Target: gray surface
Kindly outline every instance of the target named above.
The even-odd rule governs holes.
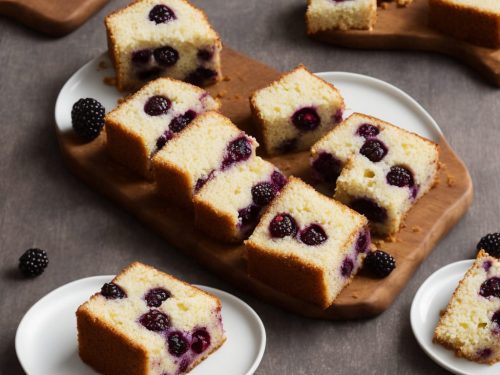
[[[267,329],[268,345],[258,374],[359,374],[439,374],[444,372],[427,357],[419,347],[411,332],[409,314],[412,299],[418,287],[433,272],[448,263],[470,257],[478,238],[486,232],[498,230],[500,174],[499,145],[500,92],[459,62],[435,54],[346,50],[318,43],[305,38],[303,22],[304,0],[279,0],[253,1],[197,0],[197,4],[206,9],[210,19],[226,44],[283,71],[303,62],[313,71],[337,70],[367,74],[387,81],[406,91],[424,106],[438,122],[452,146],[468,166],[475,184],[475,199],[471,210],[440,244],[420,268],[391,308],[375,319],[340,323],[309,320],[275,308],[237,290],[169,247],[162,239],[119,207],[88,188],[73,176],[62,162],[54,134],[53,113],[55,98],[66,79],[83,64],[106,49],[103,16],[126,1],[114,1],[73,34],[60,39],[51,39],[37,34],[4,18],[0,18],[0,177],[0,374],[17,374],[22,372],[15,355],[14,342],[16,328],[25,311],[43,295],[64,283],[87,276],[114,273],[133,260],[146,262],[192,282],[224,289],[239,296],[253,307],[261,317]],[[51,264],[45,274],[34,280],[21,280],[16,271],[17,259],[23,251],[33,245],[48,250]]]

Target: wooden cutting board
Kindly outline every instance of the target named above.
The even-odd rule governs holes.
[[[387,9],[378,9],[376,25],[372,31],[325,31],[317,33],[313,37],[325,42],[346,47],[366,49],[401,49],[430,51],[445,54],[458,59],[476,69],[491,83],[500,86],[500,51],[481,47],[449,37],[434,30],[428,24],[428,0],[416,0],[407,7],[401,8],[392,3]]]
[[[71,170],[94,188],[108,196],[163,236],[171,246],[183,252],[234,285],[253,294],[270,303],[309,317],[332,319],[348,319],[374,316],[388,308],[420,264],[429,254],[439,241],[455,224],[466,211],[472,200],[472,184],[468,171],[444,139],[440,139],[441,159],[442,167],[439,173],[439,184],[415,205],[406,219],[406,225],[392,242],[385,243],[382,247],[396,258],[397,267],[391,275],[384,279],[374,279],[362,274],[356,276],[353,281],[340,295],[332,306],[325,310],[283,294],[248,276],[245,269],[244,246],[225,245],[211,239],[194,228],[192,214],[167,202],[158,195],[153,184],[140,178],[108,157],[106,153],[104,132],[95,141],[86,144],[79,141],[75,134],[71,132],[58,132],[60,148]],[[239,126],[251,134],[255,134],[252,123],[248,101],[250,93],[277,78],[280,73],[235,51],[225,48],[222,58],[225,80],[209,88],[211,94],[221,99],[223,113],[229,117]],[[310,182],[307,152],[269,159],[286,173],[301,177]],[[165,257],[169,256],[171,250],[165,252]]]
[[[53,36],[60,36],[68,34],[77,28],[110,0],[0,0],[0,14],[10,17],[22,23],[31,28]]]

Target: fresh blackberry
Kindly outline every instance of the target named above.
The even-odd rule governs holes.
[[[27,250],[19,259],[19,268],[24,275],[28,277],[32,277],[37,276],[43,273],[49,262],[47,254],[44,250],[33,248]]]
[[[414,180],[412,172],[406,168],[402,166],[392,166],[386,177],[388,184],[399,187],[410,186],[414,186]]]
[[[251,188],[251,192],[254,204],[261,206],[264,206],[270,203],[275,196],[277,192],[274,185],[269,182],[262,182],[255,185]]]
[[[488,254],[497,258],[500,258],[500,233],[490,233],[481,238],[476,247],[478,251],[482,249],[486,251]]]
[[[277,214],[269,224],[269,230],[272,237],[277,238],[283,238],[287,236],[295,236],[298,230],[297,225],[293,217],[289,214],[284,213],[282,214]]]
[[[366,256],[364,264],[371,273],[378,277],[383,278],[389,275],[396,267],[396,263],[393,257],[389,254],[385,252],[380,250],[376,250],[371,252]]]
[[[72,125],[75,132],[86,141],[90,141],[96,138],[100,133],[104,125],[105,108],[96,100],[92,98],[81,98],[73,105],[71,113]]]
[[[127,298],[126,294],[121,287],[116,284],[112,282],[108,283],[106,283],[102,286],[101,290],[101,294],[107,299],[118,299]]]

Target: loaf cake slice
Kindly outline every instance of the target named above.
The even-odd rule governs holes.
[[[307,34],[314,34],[321,31],[330,30],[347,30],[351,29],[366,30],[372,30],[376,22],[377,10],[377,0],[308,0],[308,5],[306,13]]]
[[[161,78],[151,82],[123,102],[115,109],[105,116],[105,126],[107,137],[107,150],[114,159],[130,168],[144,177],[151,177],[151,157],[166,145],[168,141],[181,131],[199,114],[208,110],[215,110],[219,109],[219,103],[200,88],[180,81],[166,78]]]
[[[308,302],[316,304],[323,308],[330,306],[343,288],[348,285],[360,267],[370,245],[370,233],[367,226],[368,222],[366,218],[345,206],[321,194],[298,178],[290,177],[282,191],[269,205],[252,235],[245,243],[247,250],[247,262],[249,275],[285,293]]]
[[[237,164],[245,162],[253,157],[258,144],[254,138],[246,134],[235,126],[228,118],[216,112],[210,111],[197,117],[181,135],[171,140],[168,145],[158,152],[153,159],[154,171],[159,193],[168,199],[186,207],[191,207],[193,195],[199,191],[206,183],[214,178],[217,174],[225,172]]]
[[[162,76],[166,76],[199,85],[204,85],[212,83],[221,78],[220,61],[220,53],[222,46],[219,36],[210,25],[205,14],[185,0],[139,0],[107,16],[105,22],[108,39],[108,47],[116,72],[116,83],[119,90],[132,90],[140,87],[149,80]]]
[[[464,40],[482,46],[496,49],[500,48],[500,2],[493,0],[429,0],[429,22],[431,26],[438,30],[455,38]]]
[[[258,157],[250,158],[247,163],[239,163],[225,173],[218,174],[194,196],[195,225],[209,235],[224,242],[240,242],[249,235],[256,226],[262,210],[272,201],[286,183],[286,177],[272,164]]]
[[[500,361],[500,260],[481,250],[472,266],[467,272],[456,289],[435,330],[433,341],[453,350],[458,357],[462,357],[475,362],[492,364]]]
[[[430,141],[410,132],[373,117],[355,113],[326,135],[311,148],[312,159],[312,167],[319,178],[336,185],[334,198],[348,205],[367,217],[374,232],[382,236],[386,236],[397,232],[406,214],[416,201],[428,192],[435,183],[437,175],[439,154],[437,145]]]
[[[135,262],[130,265],[114,278],[111,283],[104,284],[101,290],[79,307],[76,313],[77,322],[79,353],[82,360],[101,374],[144,375],[185,374],[216,350],[224,343],[225,339],[221,315],[221,302],[217,297],[143,264]]]

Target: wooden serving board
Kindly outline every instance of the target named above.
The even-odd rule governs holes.
[[[351,30],[347,31],[324,31],[317,33],[313,37],[322,41],[341,46],[354,48],[369,49],[401,49],[431,51],[448,55],[461,60],[477,70],[495,85],[500,86],[500,50],[485,48],[449,37],[434,30],[428,24],[428,0],[414,0],[413,4],[402,8],[391,3],[387,9],[378,9],[377,16],[377,23],[372,31]]]
[[[396,237],[395,242],[388,242],[382,247],[396,258],[397,269],[386,279],[373,279],[361,274],[356,276],[353,281],[340,295],[332,306],[325,310],[285,295],[248,276],[245,269],[244,246],[227,245],[216,242],[194,228],[192,214],[167,202],[158,195],[153,183],[145,181],[111,159],[106,154],[104,133],[91,143],[82,143],[73,132],[58,132],[61,150],[71,170],[94,188],[113,199],[166,238],[169,244],[197,260],[206,267],[240,288],[250,292],[268,302],[309,317],[332,319],[348,319],[374,316],[387,309],[418,267],[439,241],[454,225],[466,211],[472,200],[472,184],[468,171],[444,139],[440,141],[442,167],[440,171],[438,186],[416,204],[406,219],[406,225]],[[250,134],[254,134],[248,101],[250,93],[279,77],[278,72],[262,64],[226,48],[222,57],[224,74],[228,78],[208,89],[212,95],[221,99],[222,112]],[[284,172],[298,176],[309,182],[308,153],[299,153],[270,159]]]
[[[64,36],[77,28],[110,0],[0,0],[0,14],[10,17],[22,23],[31,28],[53,36]]]

